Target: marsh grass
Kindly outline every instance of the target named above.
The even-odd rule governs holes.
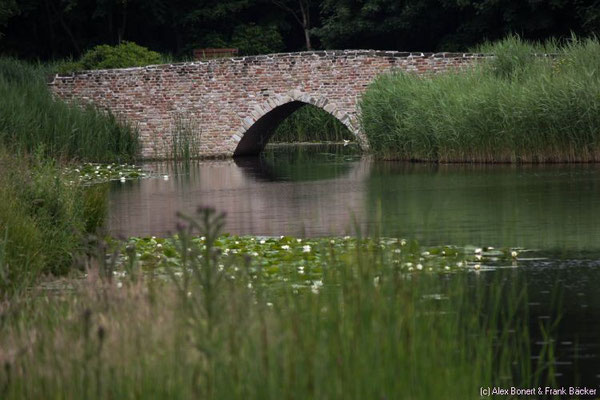
[[[485,45],[481,50],[495,54],[494,58],[469,70],[420,78],[406,73],[387,74],[377,78],[361,100],[362,123],[372,149],[381,157],[391,159],[451,162],[600,162],[600,78],[597,68],[600,62],[600,42],[596,39],[573,39],[567,43],[529,44],[514,36],[498,43]],[[547,52],[551,52],[552,56],[543,56]]]
[[[100,185],[90,188],[70,182],[63,177],[58,163],[45,159],[42,155],[17,157],[0,150],[0,300],[30,286],[43,274],[63,275],[73,268],[77,257],[84,252],[86,235],[95,233],[102,226],[106,210],[107,194],[107,185]]]
[[[355,140],[354,135],[338,120],[333,116],[325,111],[313,105],[307,104],[296,111],[283,121],[276,129],[274,134],[271,139],[272,142],[282,142],[286,143],[301,142],[341,142],[345,140]]]
[[[116,282],[111,274],[100,273],[99,262],[90,262],[87,277],[74,291],[65,291],[57,296],[40,292],[3,307],[4,322],[0,327],[0,395],[6,399],[29,398],[178,398],[311,399],[331,398],[458,399],[479,398],[479,387],[496,385],[524,387],[544,383],[551,354],[537,362],[530,359],[525,283],[518,279],[500,279],[489,282],[472,275],[407,274],[384,262],[384,251],[377,247],[364,252],[359,245],[354,257],[340,257],[332,250],[321,288],[317,292],[297,288],[293,281],[278,285],[264,284],[260,268],[248,255],[226,255],[214,247],[225,216],[203,209],[196,218],[183,217],[177,244],[185,262],[181,268],[173,269],[169,280],[160,280],[147,270],[145,280],[136,276]],[[207,246],[198,246],[191,237],[202,234]],[[135,257],[129,268],[136,269]]]
[[[192,115],[188,114],[179,114],[174,117],[173,128],[171,134],[171,150],[168,157],[173,160],[181,160],[185,161],[201,157],[200,147],[201,143],[201,129],[199,121]]]
[[[119,161],[132,159],[138,155],[139,145],[136,129],[117,119],[113,114],[99,111],[90,106],[82,107],[70,105],[53,98],[47,86],[47,79],[53,66],[35,66],[10,58],[0,58],[0,143],[13,151],[21,153],[32,153],[41,148],[46,156],[65,159],[75,159],[93,161]]]

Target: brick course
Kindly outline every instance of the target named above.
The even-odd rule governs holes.
[[[361,95],[377,75],[394,69],[423,74],[438,73],[467,67],[488,56],[481,54],[447,53],[413,53],[389,51],[347,50],[288,53],[120,69],[85,71],[67,75],[57,75],[49,85],[54,94],[68,102],[92,103],[101,108],[107,109],[137,125],[140,133],[143,158],[169,158],[178,119],[194,120],[198,156],[211,157],[258,152],[266,142],[271,131],[277,123],[303,104],[308,103],[324,109],[342,122],[353,133],[364,148],[369,147],[357,120],[358,104]]]

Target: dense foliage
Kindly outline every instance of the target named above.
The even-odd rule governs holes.
[[[353,134],[336,118],[322,109],[312,105],[305,105],[280,123],[271,139],[272,142],[322,142],[326,141],[337,142],[341,142],[344,140],[354,140]]]
[[[385,158],[439,161],[514,162],[563,162],[600,161],[600,77],[597,70],[600,60],[600,43],[597,39],[575,40],[568,45],[560,46],[550,43],[544,46],[528,44],[515,37],[511,37],[494,45],[484,46],[497,56],[476,68],[458,73],[421,77],[405,73],[389,74],[379,77],[366,93],[361,104],[363,125],[372,149]],[[550,57],[534,56],[549,51],[556,54]]]
[[[68,72],[80,70],[122,68],[148,65],[161,63],[162,59],[160,54],[150,50],[131,42],[123,42],[116,46],[104,45],[98,45],[83,54],[81,58],[77,61],[64,64],[59,67],[60,72]]]
[[[320,0],[214,0],[199,2],[188,0],[128,0],[67,0],[25,1],[0,0],[0,52],[26,58],[59,59],[70,56],[77,58],[90,48],[100,44],[116,44],[129,40],[157,51],[190,58],[192,49],[203,47],[238,47],[242,54],[265,53],[283,50],[294,51],[313,48],[369,48],[430,51],[439,50],[462,50],[486,40],[496,40],[514,32],[527,39],[542,39],[550,37],[568,37],[572,32],[584,36],[600,33],[600,5],[594,0],[515,1],[511,0]]]

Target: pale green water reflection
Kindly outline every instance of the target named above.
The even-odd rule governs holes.
[[[529,308],[532,332],[557,311],[552,304],[553,292],[557,287],[564,296],[561,322],[556,331],[556,378],[563,383],[600,387],[600,302],[597,293],[600,272],[600,165],[440,165],[379,162],[360,156],[350,147],[323,148],[311,146],[307,148],[281,147],[269,151],[261,158],[203,162],[186,165],[149,164],[157,178],[123,183],[112,183],[109,230],[114,234],[126,236],[164,235],[173,230],[176,222],[175,212],[179,210],[192,214],[198,205],[209,205],[228,213],[226,231],[234,234],[322,236],[353,234],[357,226],[362,232],[379,230],[382,235],[415,238],[424,244],[485,245],[539,249],[538,255],[544,259],[519,260],[516,268],[499,269],[492,273],[473,273],[472,279],[488,279],[496,275],[507,281],[522,277],[528,282]],[[532,340],[532,357],[538,354],[543,344],[543,337]]]
[[[426,244],[466,244],[522,247],[549,250],[600,250],[600,167],[594,164],[562,165],[438,165],[373,161],[367,157],[360,157],[352,147],[327,147],[310,146],[306,148],[279,147],[258,158],[193,163],[187,166],[171,166],[164,164],[146,165],[162,178],[113,184],[111,195],[110,231],[123,235],[161,235],[174,228],[176,210],[192,212],[198,204],[209,205],[229,213],[227,230],[235,234],[324,236],[351,234],[355,225],[363,231],[379,230],[382,235],[415,238]]]

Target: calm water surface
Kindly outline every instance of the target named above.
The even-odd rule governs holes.
[[[226,231],[235,234],[268,235],[322,236],[377,232],[383,235],[418,239],[423,244],[442,244],[521,247],[536,250],[530,254],[533,260],[520,260],[518,269],[481,273],[481,279],[500,274],[507,280],[516,274],[528,281],[532,328],[538,331],[538,324],[553,313],[551,301],[553,290],[558,289],[562,294],[564,309],[558,329],[558,362],[556,366],[558,379],[568,383],[599,387],[600,377],[600,166],[592,164],[564,165],[487,165],[437,165],[374,161],[358,154],[352,148],[312,146],[308,147],[277,147],[269,149],[262,157],[193,163],[188,165],[149,164],[144,167],[156,173],[156,178],[116,184],[111,187],[109,229],[113,234],[123,236],[165,235],[173,231],[177,220],[176,211],[193,214],[198,205],[211,206],[228,213]],[[534,354],[541,349],[543,339],[536,339],[532,344]]]

